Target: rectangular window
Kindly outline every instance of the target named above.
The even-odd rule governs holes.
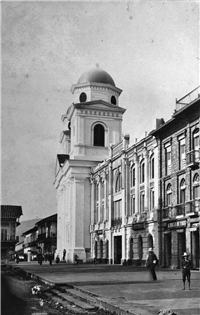
[[[131,187],[135,187],[135,168],[133,168],[131,174]]]
[[[8,233],[7,229],[1,229],[1,240],[4,241],[4,240],[8,240]]]
[[[132,195],[131,198],[131,214],[132,216],[135,212],[135,196]]]
[[[150,178],[153,179],[154,179],[154,158],[152,158],[150,164]]]
[[[122,200],[117,200],[119,201],[114,202],[114,219],[120,218],[122,215]]]
[[[154,190],[155,189],[151,189],[150,192],[150,210],[152,211],[154,209],[155,205]]]
[[[186,167],[186,159],[185,144],[185,139],[183,139],[179,141],[179,169],[182,169]]]
[[[145,177],[145,164],[143,163],[141,163],[140,168],[140,183],[144,183]]]
[[[165,175],[167,175],[171,174],[171,146],[167,147],[165,149]]]
[[[199,148],[199,137],[198,133],[195,133],[193,141],[194,143],[194,162],[200,161],[199,160],[200,155]]]
[[[167,193],[167,206],[171,206],[172,202],[172,193]]]
[[[145,197],[144,199],[145,196],[143,191],[141,194],[140,192],[140,213],[144,212],[144,201]]]
[[[200,185],[197,185],[193,187],[193,198],[196,199],[200,199]]]

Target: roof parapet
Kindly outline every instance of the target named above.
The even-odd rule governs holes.
[[[176,98],[176,106],[175,111],[179,111],[181,109],[185,106],[189,104],[195,100],[196,99],[200,97],[200,84],[199,86],[187,94],[185,96],[178,100]]]

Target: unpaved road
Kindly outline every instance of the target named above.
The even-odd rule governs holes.
[[[51,300],[52,299],[45,298],[43,294],[38,295],[32,294],[32,289],[35,285],[40,284],[44,290],[49,290],[48,286],[42,283],[38,283],[34,280],[29,278],[23,273],[13,271],[4,267],[5,268],[1,268],[1,315],[76,315],[76,310],[72,312]],[[112,313],[102,309],[99,309],[94,315],[110,315],[114,313]]]

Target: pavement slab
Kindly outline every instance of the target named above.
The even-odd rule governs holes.
[[[152,281],[146,268],[142,267],[115,265],[96,265],[82,264],[78,265],[62,264],[50,266],[46,263],[41,266],[34,262],[28,263],[21,263],[15,266],[22,269],[28,273],[36,276],[45,281],[56,284],[64,284],[81,290],[84,292],[97,295],[103,305],[113,306],[119,308],[119,315],[121,310],[130,314],[139,315],[156,315],[162,309],[171,309],[179,315],[200,315],[200,298],[200,274],[197,270],[191,272],[191,290],[182,290],[181,270],[169,269],[157,269],[157,281]]]

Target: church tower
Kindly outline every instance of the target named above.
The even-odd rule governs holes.
[[[115,86],[115,82],[107,72],[99,68],[95,68],[82,74],[76,85],[72,85],[71,91],[73,95],[74,100],[67,110],[66,114],[62,116],[64,127],[60,140],[62,148],[62,153],[57,156],[56,176],[54,184],[57,191],[57,211],[58,215],[57,236],[57,253],[62,258],[64,248],[66,251],[66,260],[72,262],[76,253],[83,262],[90,258],[90,233],[89,228],[90,224],[91,200],[90,174],[93,167],[104,160],[109,157],[109,153],[110,145],[118,142],[122,140],[122,120],[125,109],[119,106],[119,98],[122,91]]]

